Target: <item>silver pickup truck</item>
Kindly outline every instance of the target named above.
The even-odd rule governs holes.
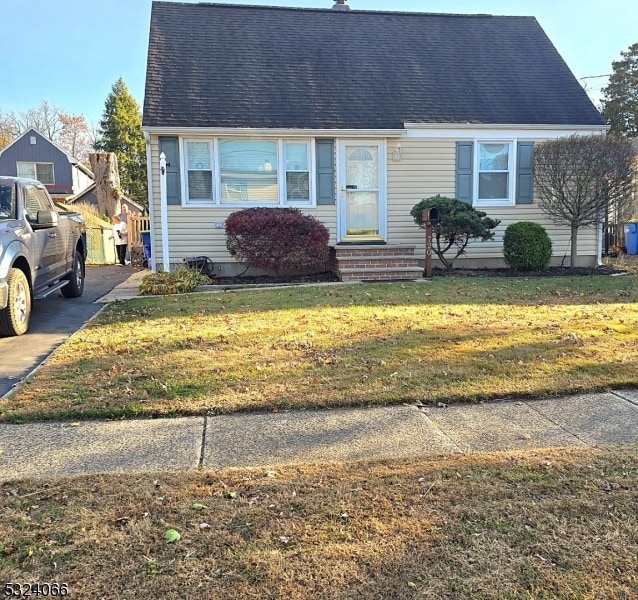
[[[83,219],[79,214],[58,211],[43,184],[36,180],[0,176],[0,336],[22,335],[27,331],[33,300],[41,299],[59,290],[67,298],[81,297],[84,287],[86,250],[86,234]]]

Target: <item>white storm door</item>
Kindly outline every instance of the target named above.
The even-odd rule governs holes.
[[[339,242],[362,243],[385,242],[387,230],[386,215],[386,158],[385,143],[381,141],[339,141],[338,182]]]

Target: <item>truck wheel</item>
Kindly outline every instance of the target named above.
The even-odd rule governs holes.
[[[15,336],[24,334],[28,328],[31,310],[31,294],[27,278],[22,270],[13,267],[9,272],[8,281],[8,300],[7,307],[0,311],[0,335],[11,336]]]
[[[76,251],[74,257],[73,268],[71,274],[66,277],[70,280],[68,284],[61,288],[61,291],[64,297],[69,298],[73,298],[80,297],[83,292],[85,276],[85,268],[83,256],[80,252]]]

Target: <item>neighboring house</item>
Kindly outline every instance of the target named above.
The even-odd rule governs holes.
[[[39,180],[43,183],[54,200],[65,200],[81,192],[94,183],[94,177],[91,171],[72,156],[34,129],[30,128],[0,152],[0,174],[12,176],[26,177]]]
[[[251,206],[291,206],[320,219],[328,228],[342,279],[415,277],[413,252],[422,266],[425,249],[424,232],[413,223],[409,210],[421,199],[438,194],[458,198],[502,221],[492,242],[470,242],[466,257],[454,264],[472,267],[502,266],[502,236],[508,224],[528,219],[543,224],[552,238],[555,264],[569,251],[570,231],[547,221],[533,192],[532,157],[535,142],[573,134],[599,134],[609,128],[534,17],[383,12],[351,10],[338,0],[333,10],[162,2],[153,2],[151,21],[143,121],[147,145],[153,254],[156,269],[176,268],[186,257],[209,255],[222,275],[239,270],[225,246],[224,220],[231,212]],[[602,228],[579,231],[578,249],[579,265],[595,265],[602,245]],[[365,273],[343,254],[375,254],[377,259]]]
[[[92,185],[79,194],[69,199],[68,204],[84,203],[93,207],[97,210],[99,210],[99,206],[95,190],[96,185],[93,183]],[[120,200],[120,204],[128,206],[131,215],[145,215],[145,208],[141,205],[124,195]]]

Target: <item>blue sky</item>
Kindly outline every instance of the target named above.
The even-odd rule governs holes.
[[[143,106],[144,86],[151,0],[0,0],[0,21],[3,31],[0,41],[0,112],[19,112],[36,107],[44,100],[74,115],[83,114],[90,124],[97,125],[104,109],[104,103],[115,81],[122,76],[140,106]],[[581,0],[348,0],[352,9],[508,15],[528,15],[536,18],[578,79],[609,74],[612,62],[632,44],[638,42],[638,2],[634,0],[608,0],[601,2]],[[309,8],[330,8],[334,0],[218,0],[218,3],[290,6]],[[583,79],[594,100],[600,97],[599,89],[607,83],[605,78]]]

